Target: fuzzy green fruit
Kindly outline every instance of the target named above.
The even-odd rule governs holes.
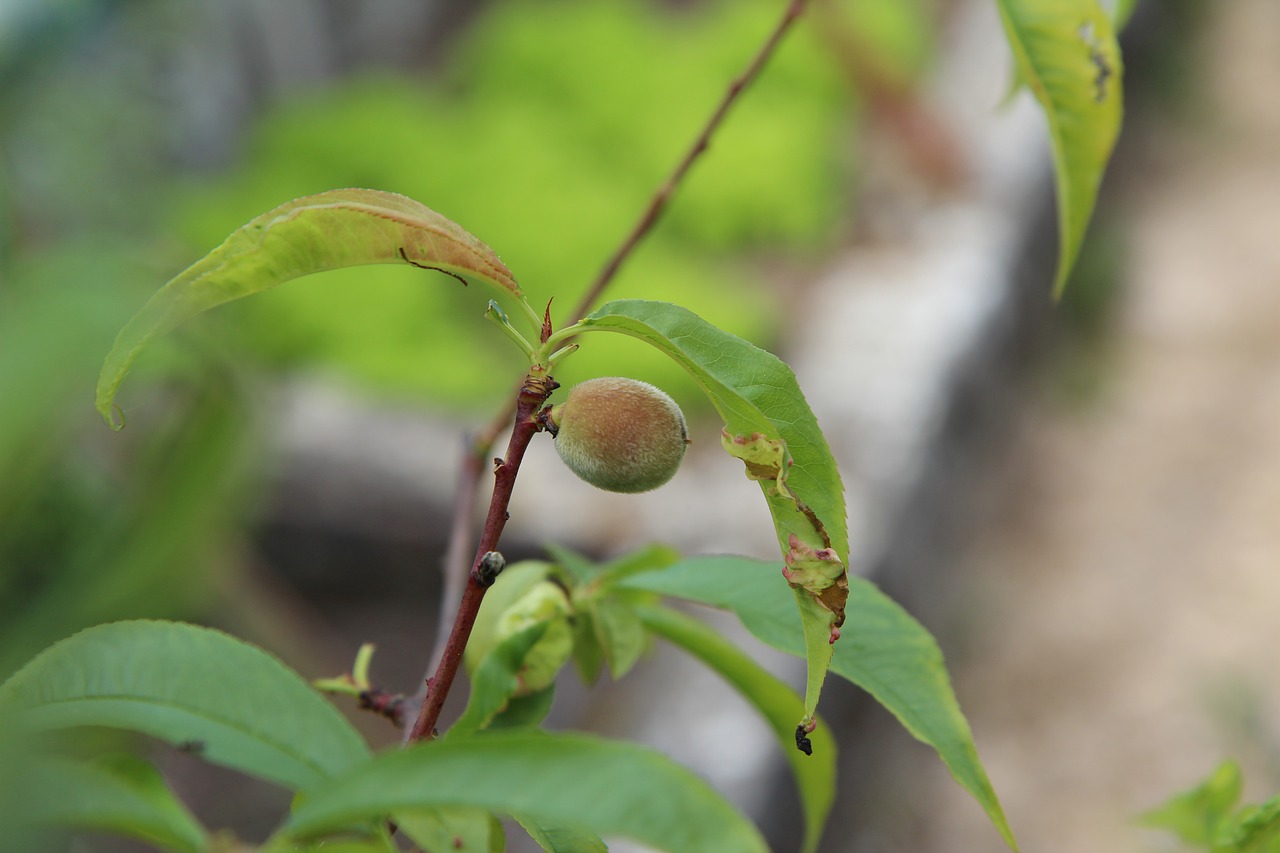
[[[574,387],[565,402],[551,408],[549,419],[555,434],[556,449],[565,464],[581,479],[603,490],[625,493],[637,493],[652,490],[668,482],[677,471],[688,443],[685,419],[679,407],[670,396],[652,385],[628,378],[606,377],[586,381]]]

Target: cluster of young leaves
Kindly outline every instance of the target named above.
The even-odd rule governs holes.
[[[1260,804],[1240,804],[1244,779],[1239,766],[1233,761],[1225,761],[1199,786],[1173,797],[1162,806],[1143,815],[1140,820],[1143,825],[1169,831],[1190,847],[1210,853],[1280,853],[1280,794]]]

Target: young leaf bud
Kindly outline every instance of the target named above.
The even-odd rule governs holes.
[[[565,463],[579,478],[603,490],[625,493],[637,493],[655,489],[671,479],[680,465],[688,442],[684,416],[676,403],[665,393],[652,385],[628,378],[607,377],[589,380],[574,387],[565,402],[552,408],[549,416],[554,432],[557,452]]]

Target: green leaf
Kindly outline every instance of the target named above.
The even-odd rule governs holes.
[[[1137,0],[1115,0],[1112,12],[1113,27],[1117,33],[1124,30],[1136,8]]]
[[[99,413],[114,427],[112,407],[118,388],[143,348],[153,339],[198,313],[311,273],[368,264],[408,264],[479,282],[515,300],[536,329],[540,320],[529,307],[511,273],[490,248],[450,220],[405,196],[367,189],[340,189],[296,199],[261,215],[232,233],[222,244],[163,286],[120,332],[102,368],[97,387],[96,403]]]
[[[730,454],[744,461],[748,478],[759,481],[771,513],[790,580],[802,613],[808,664],[804,722],[811,721],[843,617],[847,589],[848,539],[843,486],[832,454],[790,368],[777,357],[710,324],[685,309],[665,303],[637,300],[620,300],[606,304],[583,320],[583,328],[613,331],[635,337],[666,353],[692,375],[725,421],[722,444]]]
[[[805,755],[794,748],[794,720],[803,710],[803,703],[791,688],[764,669],[727,639],[703,623],[667,607],[641,605],[636,610],[647,628],[697,657],[722,676],[756,708],[771,726],[795,775],[804,814],[805,826],[804,851],[816,850],[835,795],[836,767],[835,741],[825,729],[817,729],[811,735],[814,745],[813,755]]]
[[[970,730],[951,687],[940,649],[926,629],[869,581],[854,577],[851,581],[847,623],[840,641],[834,645],[833,671],[867,691],[905,726],[913,736],[934,748],[958,782],[974,796],[1012,849],[1018,849],[1002,808],[978,756]],[[742,557],[709,557],[689,559],[667,569],[633,577],[625,585],[732,610],[756,638],[791,655],[804,655],[795,609],[785,605],[778,594],[785,585],[774,564]]]
[[[501,853],[505,848],[505,835],[500,821],[488,811],[475,808],[448,808],[408,812],[399,812],[394,815],[394,820],[402,832],[428,853]]]
[[[537,844],[547,853],[608,853],[608,848],[598,835],[569,828],[544,825],[526,817],[517,815],[515,819]]]
[[[516,815],[515,819],[537,844],[547,853],[608,853],[607,845],[596,834],[565,827],[545,825],[524,816]]]
[[[507,705],[510,699],[520,687],[520,673],[530,651],[548,630],[549,623],[541,621],[503,640],[488,653],[473,674],[471,692],[467,706],[462,715],[448,731],[448,737],[469,735],[486,727]]]
[[[613,678],[620,679],[633,667],[644,651],[646,639],[645,632],[632,604],[615,596],[605,596],[596,600],[591,606],[594,626],[600,641],[600,646]]]
[[[486,729],[491,731],[513,729],[526,729],[538,727],[549,714],[554,702],[555,685],[554,683],[541,691],[511,698],[503,709],[491,719]]]
[[[1142,815],[1139,819],[1141,825],[1171,831],[1185,844],[1209,847],[1215,843],[1221,830],[1226,826],[1243,790],[1243,780],[1239,766],[1233,761],[1226,761],[1219,765],[1207,779],[1195,788],[1177,795],[1160,807]]]
[[[1280,848],[1280,795],[1258,805],[1250,805],[1243,808],[1234,818],[1227,843],[1232,853],[1276,853]]]
[[[204,830],[186,808],[169,790],[160,774],[149,763],[133,757],[121,755],[89,763],[77,762],[58,757],[46,757],[30,768],[30,785],[45,795],[32,799],[26,819],[35,824],[101,831],[138,839],[174,851],[203,851],[209,842]]]
[[[1059,261],[1054,286],[1055,295],[1060,295],[1075,261],[1092,214],[1098,189],[1122,123],[1122,64],[1113,24],[1097,0],[996,0],[1019,75],[1040,103],[1048,122],[1055,166],[1060,239]]]
[[[397,812],[423,808],[469,806],[527,818],[543,825],[572,827],[581,831],[631,839],[656,849],[686,853],[706,853],[767,851],[766,845],[755,828],[703,780],[659,753],[634,745],[579,735],[554,735],[532,732],[500,732],[416,745],[385,753],[340,779],[310,791],[280,832],[299,839]]]
[[[375,837],[347,837],[327,838],[320,841],[295,844],[286,843],[274,844],[269,847],[259,848],[260,853],[400,853],[400,847],[382,834]],[[215,849],[218,853],[222,851]]]
[[[551,564],[539,561],[521,561],[506,567],[486,594],[476,618],[470,639],[464,651],[464,661],[469,671],[474,672],[501,640],[499,633],[499,624],[505,613],[535,587],[548,577],[552,569]]]
[[[0,687],[0,714],[13,713],[35,729],[53,729],[80,726],[103,726],[139,731],[198,752],[203,758],[297,790],[342,774],[369,759],[368,749],[355,729],[296,673],[262,650],[220,632],[187,624],[135,620],[91,628],[49,647]]]
[[[547,543],[544,547],[556,562],[577,582],[584,585],[593,582],[603,585],[614,583],[632,574],[648,571],[676,563],[680,558],[680,553],[671,546],[655,543],[644,546],[603,564],[597,564],[570,549],[554,543]]]
[[[584,684],[591,686],[597,682],[604,666],[604,653],[591,608],[578,607],[575,612],[572,626],[573,634],[573,658],[575,666]]]

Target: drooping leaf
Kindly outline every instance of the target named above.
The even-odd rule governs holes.
[[[608,848],[597,834],[574,829],[544,825],[527,817],[516,815],[515,818],[535,842],[547,853],[608,853]]]
[[[142,840],[171,851],[205,851],[208,841],[205,831],[186,808],[169,790],[160,774],[149,764],[131,756],[120,755],[92,762],[79,762],[48,755],[29,769],[30,784],[41,796],[31,798],[25,819],[36,825],[47,825],[105,832]]]
[[[971,732],[955,697],[940,649],[926,629],[869,581],[854,577],[851,581],[845,630],[835,647],[831,670],[867,691],[899,720],[913,736],[934,748],[958,782],[974,796],[1012,849],[1018,849],[1001,806],[977,754]],[[755,637],[789,654],[804,656],[796,611],[780,599],[779,591],[785,586],[772,563],[740,557],[691,558],[667,569],[634,576],[625,585],[732,610]]]
[[[323,271],[366,264],[408,264],[483,283],[501,294],[516,299],[527,315],[532,315],[513,276],[489,247],[448,219],[413,200],[397,194],[367,189],[339,189],[297,199],[259,216],[234,232],[218,247],[164,285],[122,329],[104,363],[97,386],[97,409],[113,427],[112,406],[119,386],[141,351],[151,340],[189,318],[212,307],[265,290],[297,277]]]
[[[12,713],[37,730],[98,725],[142,732],[197,753],[208,760],[297,790],[343,773],[369,759],[369,751],[360,736],[337,710],[292,670],[262,650],[220,632],[187,624],[153,621],[132,621],[92,627],[48,648],[0,686],[0,714]]]
[[[647,628],[697,657],[722,676],[750,702],[768,722],[779,742],[795,776],[804,814],[805,836],[803,851],[816,850],[834,798],[836,775],[836,752],[834,738],[821,727],[809,735],[814,742],[813,755],[805,755],[794,749],[794,720],[803,710],[803,703],[791,688],[764,669],[730,641],[703,623],[667,607],[642,605],[636,611]]]
[[[1055,167],[1060,245],[1054,292],[1061,295],[1090,221],[1101,180],[1122,123],[1122,63],[1113,23],[1097,0],[996,0],[1020,79],[1030,88],[1047,117]]]
[[[445,808],[408,812],[397,812],[393,819],[402,832],[427,853],[501,853],[505,848],[505,834],[500,821],[488,811],[475,808]]]
[[[342,777],[310,791],[280,831],[287,837],[304,838],[397,812],[425,808],[468,806],[530,819],[541,825],[571,827],[580,831],[632,839],[657,850],[704,853],[767,851],[767,847],[755,827],[700,778],[659,753],[635,745],[579,735],[526,732],[498,732],[417,745],[383,754]]]
[[[848,536],[843,488],[833,456],[790,368],[777,357],[710,324],[682,307],[643,300],[620,300],[606,304],[583,320],[583,328],[618,332],[642,340],[670,356],[693,376],[725,421],[721,445],[745,465],[747,477],[759,482],[772,515],[789,580],[800,606],[809,669],[803,723],[811,722],[843,617],[847,592]]]

